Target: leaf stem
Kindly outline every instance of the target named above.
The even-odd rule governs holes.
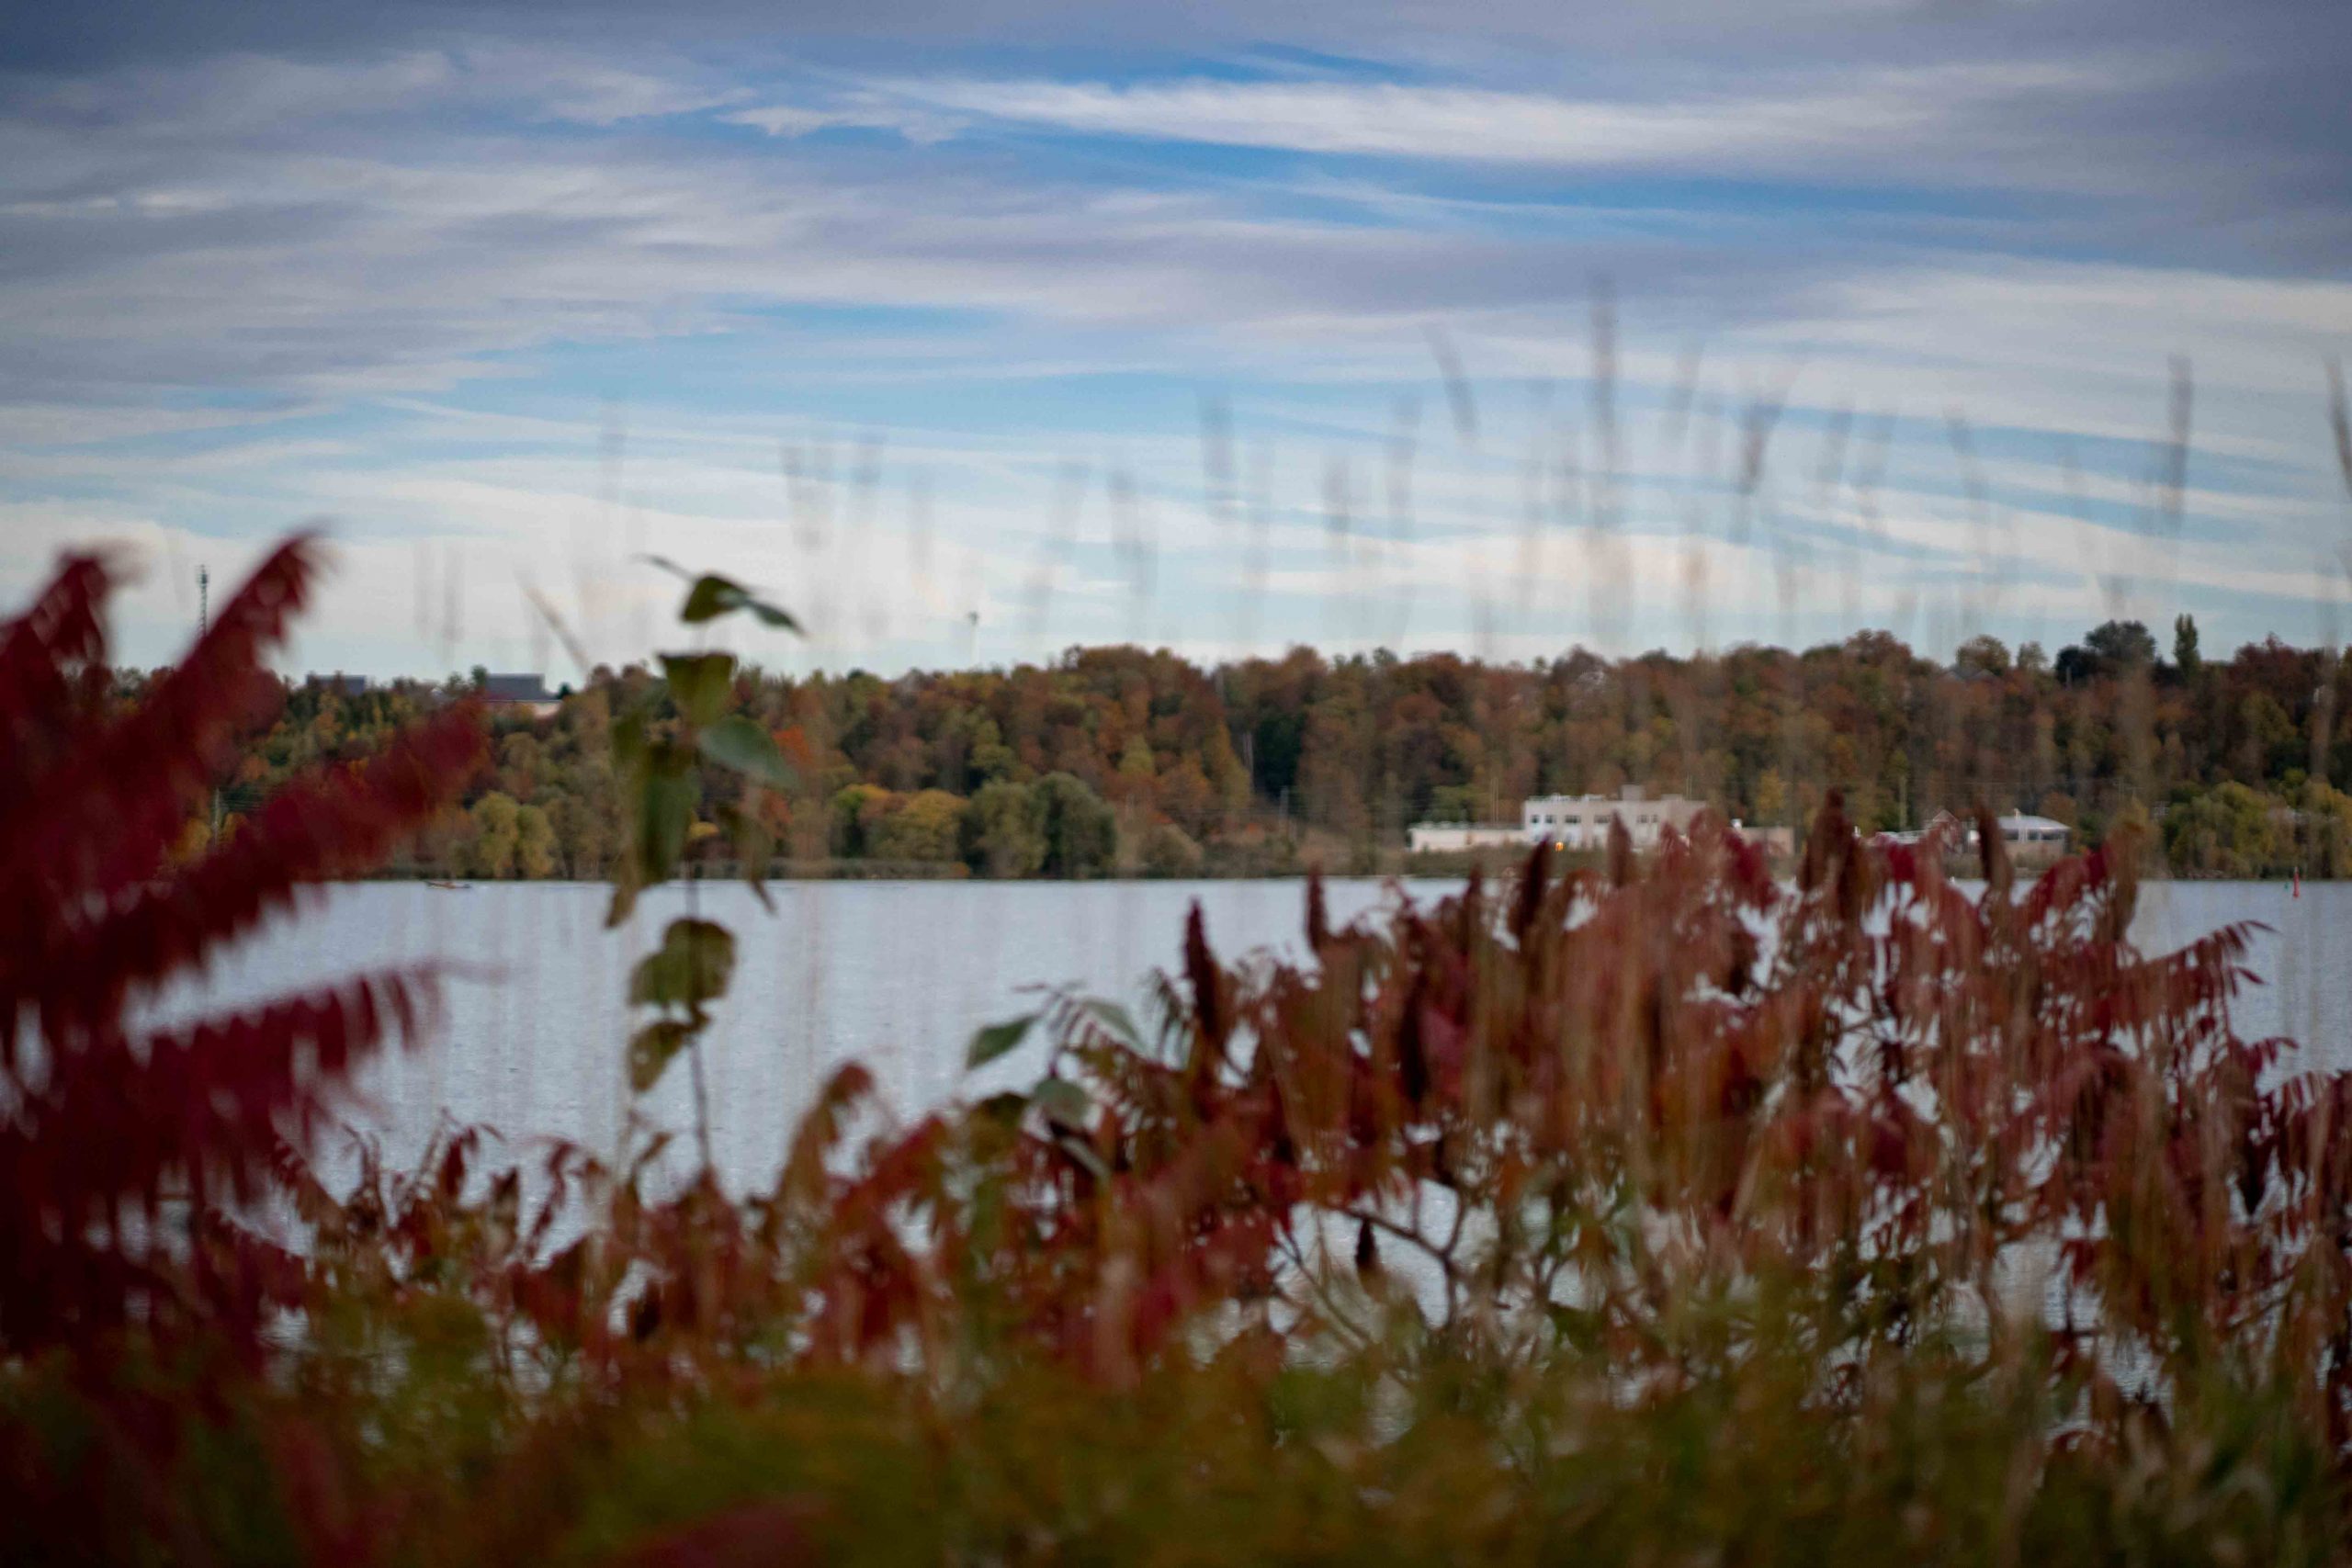
[[[703,1056],[703,1031],[696,1030],[688,1044],[692,1088],[695,1103],[697,1146],[704,1175],[716,1179],[709,1125],[709,1107]],[[698,876],[695,863],[689,857],[685,864],[686,888],[689,919],[698,919]]]

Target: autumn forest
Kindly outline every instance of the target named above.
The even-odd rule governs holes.
[[[1805,825],[1832,789],[1864,829],[1917,826],[1943,807],[2032,811],[2064,822],[2092,843],[2124,814],[2147,813],[2166,867],[2176,875],[2352,874],[2352,677],[2332,653],[2267,641],[2207,659],[2186,615],[2164,645],[2140,622],[2109,622],[2055,652],[1977,637],[1942,663],[1875,630],[1797,653],[1750,646],[1688,659],[1657,652],[1615,660],[1577,648],[1550,661],[1490,664],[1449,654],[1326,658],[1307,649],[1204,668],[1169,652],[1122,647],[1072,649],[1050,665],[879,675],[738,672],[731,704],[775,737],[794,786],[747,796],[782,873],[805,874],[1184,875],[1397,869],[1412,821],[1512,819],[1528,794],[1611,792],[1629,782],[1707,801],[1749,825]],[[594,879],[606,875],[619,834],[608,724],[657,677],[636,666],[588,672],[550,714],[493,707],[492,750],[454,810],[398,866],[410,874]],[[370,686],[316,677],[292,685],[277,722],[252,740],[220,803],[224,833],[303,767],[368,752],[396,728],[472,689],[479,677]],[[706,825],[738,803],[716,776],[703,783]],[[119,695],[135,705],[145,679],[124,672]]]

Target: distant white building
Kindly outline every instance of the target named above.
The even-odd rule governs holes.
[[[1483,848],[1517,848],[1528,842],[1518,826],[1510,824],[1420,823],[1408,828],[1408,848],[1414,853],[1462,852]]]
[[[1408,848],[1414,852],[1459,852],[1483,848],[1519,848],[1547,840],[1562,851],[1605,847],[1612,820],[1622,818],[1636,849],[1655,846],[1667,828],[1686,833],[1706,805],[1674,795],[1651,799],[1640,785],[1628,785],[1615,797],[1596,795],[1532,796],[1523,802],[1520,823],[1419,823],[1408,828]]]
[[[488,674],[480,692],[482,699],[493,708],[522,709],[536,717],[548,717],[560,711],[560,700],[557,694],[548,691],[539,672]]]
[[[2063,855],[2071,843],[2072,829],[2062,822],[2037,815],[2012,813],[1996,818],[1996,826],[2006,845],[2031,853]],[[1922,829],[1883,831],[1875,836],[1883,843],[1917,844],[1949,823],[1953,826],[1949,841],[1955,849],[1973,849],[1977,846],[1979,834],[1973,819],[1956,818],[1949,811],[1940,811]]]
[[[2005,841],[2012,845],[2042,845],[2063,849],[2070,840],[2071,829],[2064,823],[2041,816],[2024,814],[2007,814],[1996,819]]]
[[[1705,803],[1673,795],[1650,799],[1642,785],[1626,785],[1615,798],[1596,795],[1529,797],[1522,806],[1521,841],[1532,844],[1546,839],[1562,850],[1595,849],[1606,845],[1612,821],[1622,819],[1635,848],[1655,846],[1667,828],[1687,834],[1692,822],[1706,807]]]

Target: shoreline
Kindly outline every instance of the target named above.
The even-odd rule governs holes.
[[[1399,855],[1373,862],[1277,868],[1204,866],[1172,874],[1133,870],[1078,876],[1040,874],[998,877],[957,863],[837,861],[779,862],[764,879],[770,883],[878,882],[1063,885],[1228,882],[1303,882],[1317,871],[1327,880],[1454,880],[1467,877],[1474,870],[1487,879],[1517,874],[1524,856]],[[438,868],[401,868],[345,880],[356,883],[452,884],[460,888],[509,886],[610,886],[602,876],[478,877]],[[2239,883],[2292,886],[2292,875],[2226,875],[2157,869],[2142,874],[2146,883]],[[1605,858],[1597,852],[1562,852],[1554,858],[1554,868],[1600,869]],[[1947,860],[1946,874],[1959,881],[1977,881],[1983,873],[1973,855]],[[732,867],[713,865],[694,880],[711,884],[741,883],[744,878]],[[1792,857],[1775,857],[1770,864],[1776,879],[1793,875],[1797,862]],[[2039,877],[2048,864],[2017,864],[2020,877]],[[2301,882],[2322,886],[2341,879],[2304,875]]]

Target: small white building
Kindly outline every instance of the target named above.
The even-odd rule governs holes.
[[[1415,853],[1463,852],[1484,848],[1517,848],[1527,842],[1520,828],[1512,824],[1420,823],[1408,827],[1408,850]]]
[[[551,716],[560,711],[560,700],[558,694],[546,689],[542,675],[537,672],[488,674],[481,689],[481,699],[493,709],[527,711],[535,719]]]
[[[2014,813],[1999,817],[1996,820],[2004,840],[2012,845],[2035,845],[2062,851],[2069,841],[2071,829],[2064,823],[2041,816]]]
[[[1408,848],[1414,852],[1460,852],[1484,848],[1524,848],[1544,840],[1562,850],[1597,849],[1606,846],[1611,821],[1622,818],[1635,848],[1656,846],[1667,827],[1684,833],[1705,807],[1704,803],[1672,795],[1651,799],[1640,785],[1628,785],[1615,797],[1596,795],[1533,796],[1524,801],[1519,824],[1419,823],[1408,828]]]
[[[1641,785],[1626,785],[1616,798],[1597,795],[1533,796],[1522,803],[1521,840],[1530,844],[1547,839],[1559,850],[1598,849],[1606,845],[1613,820],[1623,819],[1634,848],[1656,846],[1667,828],[1684,834],[1705,807],[1704,803],[1672,795],[1651,799]]]
[[[2033,853],[2064,854],[2071,843],[2072,829],[2062,822],[2037,815],[2012,813],[1996,818],[1996,826],[2006,845]],[[1885,830],[1874,836],[1882,843],[1917,845],[1931,832],[1948,830],[1950,848],[1975,849],[1979,834],[1972,818],[1955,818],[1950,811],[1940,811],[1921,829]]]

